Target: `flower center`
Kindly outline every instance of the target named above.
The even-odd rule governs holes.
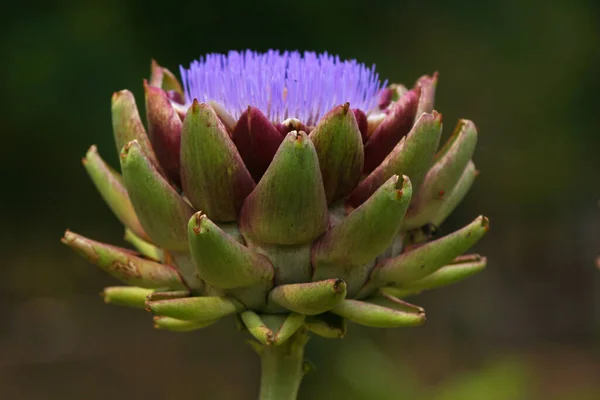
[[[319,118],[336,105],[349,102],[351,107],[367,111],[376,105],[376,96],[387,83],[380,81],[374,65],[369,68],[355,60],[342,60],[337,56],[326,53],[318,54],[314,52],[281,52],[273,50],[263,53],[247,50],[243,52],[232,51],[226,54],[208,54],[195,61],[191,62],[189,68],[180,67],[186,98],[188,105],[194,98],[204,102],[215,101],[220,103],[237,119],[248,106],[259,108],[272,122],[280,122],[288,118],[296,118],[309,125],[315,124]]]

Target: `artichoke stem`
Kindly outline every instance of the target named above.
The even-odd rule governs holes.
[[[281,345],[277,346],[262,346],[259,352],[261,359],[261,383],[259,400],[296,400],[301,381],[305,372],[304,365],[304,348],[309,338],[305,330],[301,328],[289,339]]]

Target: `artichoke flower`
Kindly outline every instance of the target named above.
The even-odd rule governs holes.
[[[478,135],[474,123],[461,119],[446,144],[438,150],[442,128],[442,115],[433,109],[438,75],[420,77],[412,88],[380,81],[375,69],[352,60],[346,61],[328,54],[269,51],[263,54],[249,51],[207,55],[181,69],[182,84],[170,71],[153,61],[150,80],[144,82],[147,125],[143,125],[133,94],[125,89],[112,95],[112,121],[115,140],[120,156],[120,174],[105,163],[93,145],[82,161],[99,193],[125,227],[125,238],[137,251],[100,243],[67,230],[62,242],[128,286],[107,287],[103,292],[105,302],[143,308],[153,313],[155,328],[183,332],[201,329],[229,315],[235,315],[241,328],[255,338],[254,346],[262,358],[261,399],[294,399],[303,373],[303,349],[310,333],[328,338],[343,338],[347,321],[379,328],[418,326],[425,322],[425,310],[402,299],[423,291],[453,283],[484,269],[487,259],[478,255],[462,255],[488,231],[489,220],[481,215],[458,231],[439,238],[432,234],[466,195],[478,173],[472,159]]]

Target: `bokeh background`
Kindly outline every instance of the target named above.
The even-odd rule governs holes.
[[[0,391],[3,399],[255,399],[258,388],[259,361],[230,319],[191,334],[172,334],[152,330],[150,316],[143,312],[104,305],[97,293],[116,282],[58,243],[65,227],[99,240],[123,244],[121,226],[100,199],[79,162],[90,144],[96,144],[107,161],[118,166],[111,132],[110,95],[125,87],[142,99],[142,78],[148,76],[151,56],[172,70],[204,53],[250,48],[262,51],[270,48],[327,51],[375,64],[383,77],[410,85],[422,74],[440,71],[436,108],[445,114],[446,136],[459,117],[474,119],[481,134],[475,161],[481,174],[466,200],[442,228],[450,232],[482,213],[490,216],[492,229],[475,250],[489,257],[487,271],[458,285],[423,294],[411,300],[426,308],[429,322],[422,328],[401,330],[371,330],[352,325],[343,342],[312,338],[307,351],[318,372],[305,376],[300,399],[508,399],[590,400],[600,398],[600,272],[594,265],[600,250],[600,175],[598,118],[600,83],[600,3],[591,0],[517,1],[395,1],[317,0],[248,2],[162,1],[129,2],[110,0],[101,2],[11,2],[3,6],[0,41],[2,98],[1,194],[0,363]]]

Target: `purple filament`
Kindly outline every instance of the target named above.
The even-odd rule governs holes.
[[[187,103],[191,103],[194,98],[202,102],[215,101],[222,104],[236,120],[249,105],[258,108],[273,122],[280,122],[288,118],[296,118],[309,125],[315,124],[324,114],[337,105],[349,102],[351,107],[367,111],[376,105],[378,92],[388,84],[380,81],[374,65],[369,68],[355,60],[340,60],[339,56],[324,53],[306,52],[302,54],[296,51],[281,53],[273,49],[263,53],[247,50],[242,52],[232,51],[226,54],[208,54],[195,61],[191,62],[189,68],[180,67]]]

